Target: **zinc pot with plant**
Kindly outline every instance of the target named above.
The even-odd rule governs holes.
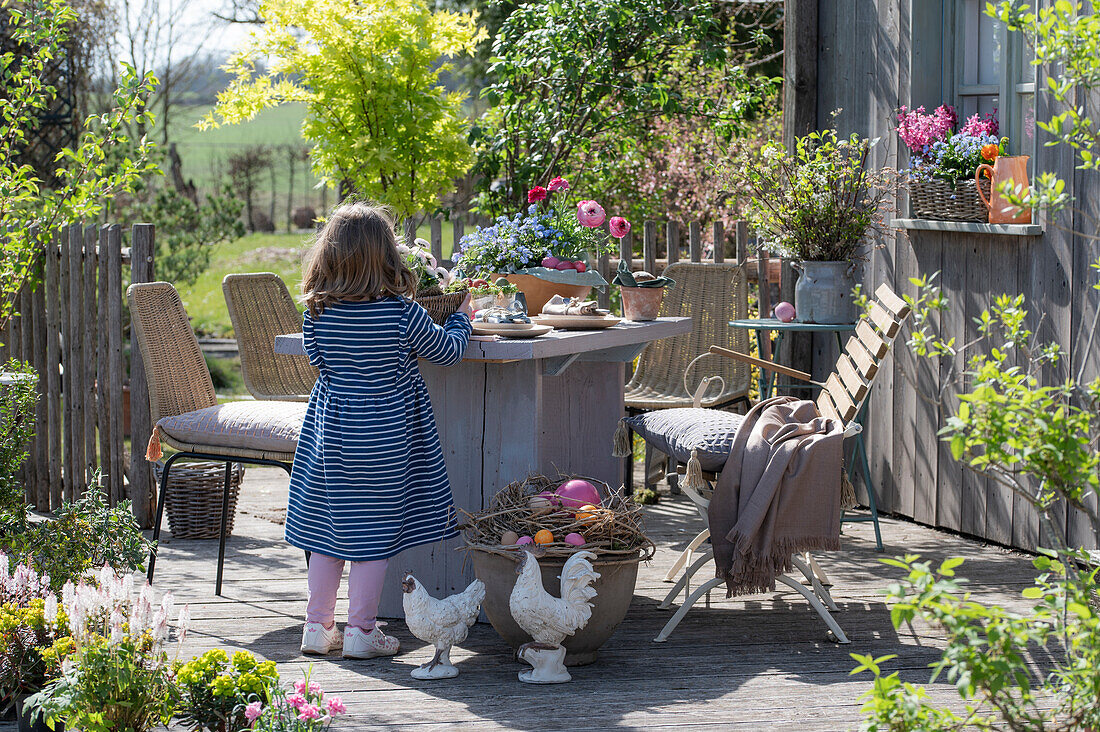
[[[746,218],[769,249],[791,260],[799,275],[795,293],[796,319],[801,322],[834,324],[853,323],[858,315],[852,298],[856,266],[860,260],[865,236],[881,226],[883,205],[895,187],[896,173],[888,169],[869,169],[869,155],[874,143],[855,134],[841,139],[833,128],[799,137],[790,153],[777,141],[764,146],[754,164],[727,169],[725,176],[728,189],[747,191]]]

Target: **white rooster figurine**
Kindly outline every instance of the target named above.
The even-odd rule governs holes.
[[[517,571],[518,577],[510,597],[510,611],[517,624],[533,638],[534,642],[525,644],[518,649],[517,656],[532,665],[532,669],[519,673],[519,680],[526,683],[547,684],[568,682],[571,678],[563,663],[567,651],[561,645],[566,637],[585,627],[592,614],[591,600],[598,593],[590,584],[601,576],[593,568],[590,562],[596,555],[589,551],[580,551],[572,555],[565,563],[560,577],[560,598],[552,596],[543,586],[541,569],[533,553],[525,550]]]
[[[421,680],[454,678],[460,673],[450,662],[449,653],[452,646],[465,640],[470,626],[475,622],[486,593],[485,584],[475,579],[463,592],[441,599],[433,598],[410,573],[406,573],[402,583],[405,620],[410,631],[415,637],[434,646],[435,654],[430,662],[419,667],[411,672],[412,677]]]

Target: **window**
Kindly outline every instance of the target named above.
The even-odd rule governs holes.
[[[948,0],[944,19],[948,37],[954,37],[954,64],[946,79],[953,87],[955,104],[961,122],[976,113],[985,114],[996,111],[1002,136],[1008,136],[1010,153],[1034,155],[1035,125],[1034,101],[1035,89],[1035,68],[1031,64],[1032,52],[1020,34],[1009,33],[1003,24],[985,14],[986,0]]]

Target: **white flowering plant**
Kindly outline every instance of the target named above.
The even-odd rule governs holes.
[[[63,613],[59,612],[57,596],[50,590],[50,578],[37,572],[33,567],[20,563],[11,570],[7,556],[0,552],[0,705],[6,710],[11,708],[17,696],[38,691],[49,681],[47,652],[66,630],[66,620]]]
[[[765,144],[751,164],[740,163],[721,169],[728,190],[748,197],[747,218],[757,233],[766,240],[769,249],[785,257],[803,261],[849,261],[858,258],[864,235],[882,225],[884,204],[896,186],[896,172],[886,169],[869,169],[869,153],[879,140],[866,140],[855,134],[842,139],[833,128],[800,137],[790,154],[779,141]]]
[[[166,650],[169,638],[173,599],[168,592],[156,603],[150,586],[145,584],[135,600],[133,575],[120,576],[105,565],[92,581],[69,582],[63,587],[61,602],[69,637],[54,645],[58,676],[41,691],[27,699],[25,704],[32,714],[44,716],[48,725],[64,724],[67,728],[95,732],[114,730],[131,730],[142,732],[169,721],[179,696],[171,671],[172,662]],[[191,614],[185,605],[178,615],[176,656],[186,634]]]
[[[453,282],[454,278],[448,270],[440,265],[430,250],[430,243],[423,239],[417,238],[411,247],[400,240],[397,245],[398,252],[404,256],[406,264],[417,278],[417,293],[436,294],[441,294],[444,289]]]

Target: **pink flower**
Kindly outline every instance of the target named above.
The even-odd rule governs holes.
[[[308,690],[310,694],[317,695],[323,695],[323,691],[321,685],[317,682],[310,682],[308,686]]]
[[[568,182],[563,178],[559,176],[551,180],[546,189],[550,192],[567,191],[570,187]]]
[[[547,189],[541,186],[536,186],[528,191],[528,203],[536,203],[544,200],[548,197]]]
[[[347,710],[340,697],[331,697],[327,700],[326,704],[328,712],[333,716],[346,713]]]
[[[293,708],[300,710],[302,707],[307,705],[307,701],[301,693],[297,693],[286,696],[286,703]]]
[[[584,226],[591,228],[599,227],[604,223],[606,216],[604,209],[596,202],[591,200],[586,200],[579,203],[577,215],[578,221]]]
[[[898,134],[911,152],[924,153],[932,143],[944,140],[957,122],[957,116],[953,107],[942,105],[932,113],[928,114],[923,106],[911,111],[906,107],[901,107],[897,115]]]
[[[308,683],[305,679],[301,679],[296,681],[294,685],[295,692],[299,695],[304,695],[307,691],[308,687]]]
[[[988,114],[983,118],[978,114],[972,115],[966,122],[961,130],[961,134],[979,137],[986,136],[997,136],[999,129],[999,125],[996,116],[996,110],[993,114]]]
[[[314,720],[320,718],[321,714],[318,706],[314,704],[306,704],[299,708],[298,719],[302,721]]]
[[[626,236],[631,231],[631,224],[623,217],[616,216],[610,218],[609,225],[611,235],[620,239]]]
[[[262,703],[259,701],[254,701],[246,706],[244,713],[245,716],[248,721],[253,722],[262,715]]]

